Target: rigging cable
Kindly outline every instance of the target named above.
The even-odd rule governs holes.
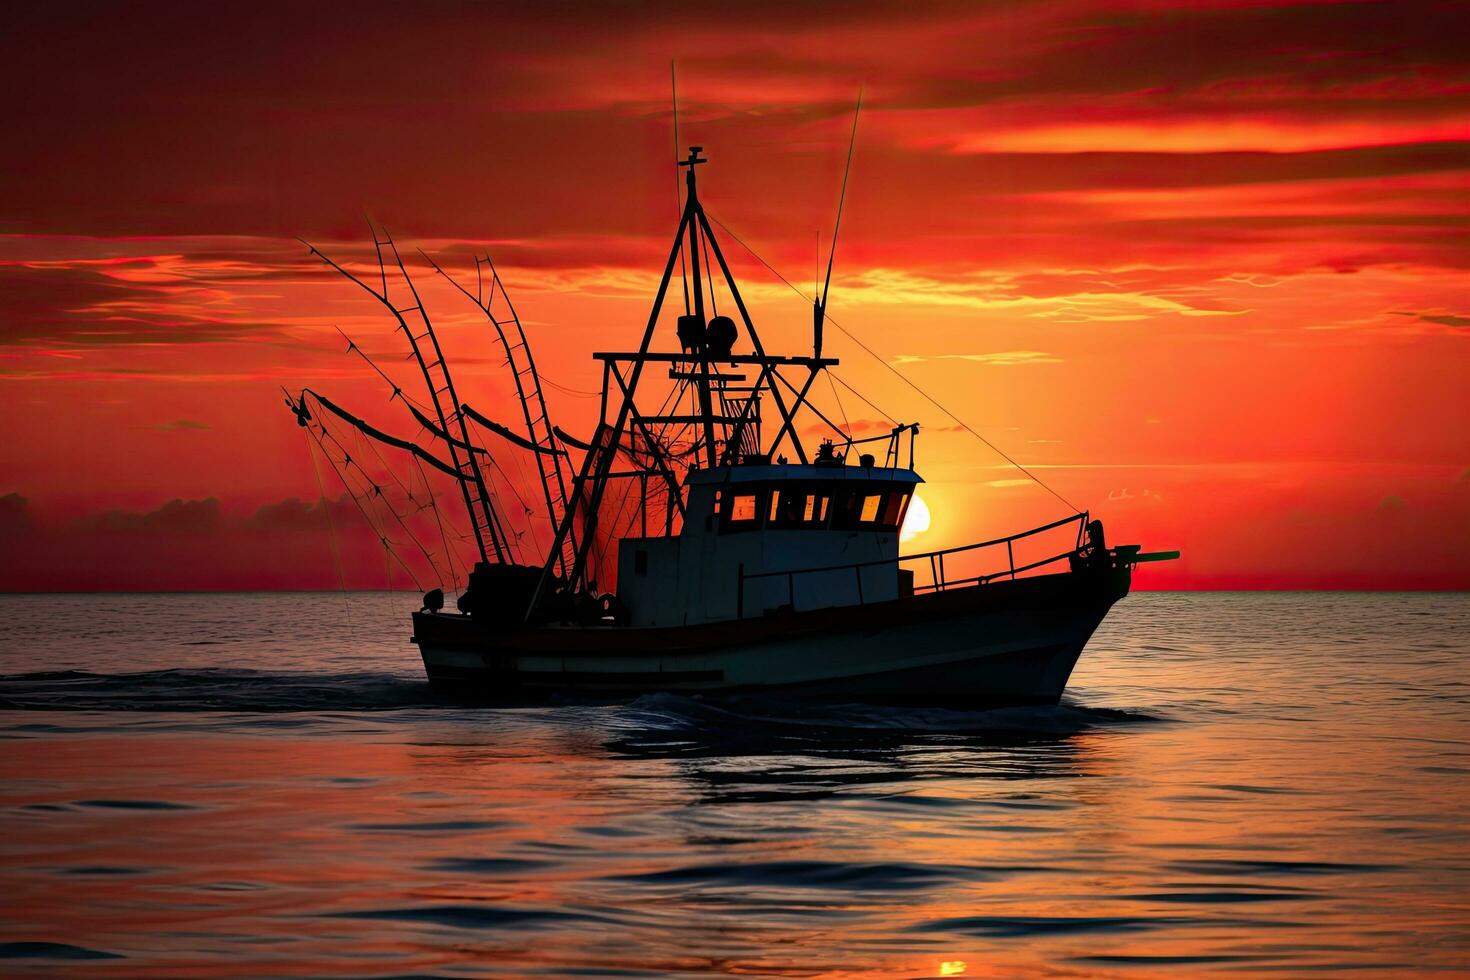
[[[442,546],[444,547],[449,578],[448,584],[452,590],[457,579],[455,572],[455,555],[448,542],[443,519],[437,504],[437,497],[429,483],[421,462],[415,457],[411,457],[417,470],[440,534]]]
[[[891,417],[887,412],[865,397],[862,393],[847,382],[834,371],[829,370],[828,374],[851,393],[893,425],[898,425],[897,420]]]
[[[324,484],[317,459],[315,450],[312,445],[310,432],[305,432],[308,448],[319,491],[319,503],[326,518],[329,531],[329,546],[339,581],[339,586],[350,625],[351,612],[345,585],[345,574],[330,509],[330,505],[325,496]]]
[[[715,287],[715,281],[713,277],[709,260],[708,240],[705,236],[699,235],[700,249],[703,255],[705,274],[705,281],[708,285],[708,289],[711,305],[711,311],[714,316],[718,316],[718,308]],[[698,262],[698,255],[694,260]]]
[[[397,522],[413,544],[417,547],[428,563],[431,572],[437,576],[439,571],[431,554],[409,527],[404,518],[397,510],[389,496],[383,492],[387,484],[379,484],[375,476],[348,455],[346,465],[355,466],[367,481],[372,490],[372,496],[382,501],[382,506]],[[407,490],[367,436],[358,431],[356,438],[359,444],[366,444],[390,476],[402,487],[407,495]],[[415,587],[420,587],[417,579],[410,570],[410,577],[414,579]],[[346,452],[340,441],[333,437],[333,441]],[[381,536],[385,547],[389,547],[386,536]],[[417,503],[410,494],[409,502]],[[388,579],[391,591],[391,571]],[[364,498],[371,499],[365,492]],[[407,568],[406,562],[400,561]]]
[[[360,512],[368,526],[380,540],[386,543],[386,535],[382,533],[372,519],[363,505],[356,492],[353,491],[351,485],[341,471],[337,469],[336,465],[327,453],[320,436],[308,427],[308,431],[317,442],[322,451],[323,456],[331,467],[337,477],[349,491],[349,495]],[[390,553],[395,557],[408,574],[411,580],[414,581],[416,589],[420,587],[417,578],[401,557],[391,552],[390,548]],[[371,477],[367,477],[371,483]],[[393,512],[390,506],[390,512]],[[340,449],[340,443],[338,443]]]
[[[828,379],[835,400],[838,405],[840,414],[842,415],[844,426],[849,443],[851,442],[853,435],[851,425],[833,380],[832,372],[827,371]]]
[[[348,336],[338,325],[337,330],[347,342],[349,352],[354,352],[378,374],[392,389],[391,401],[393,397],[402,398],[409,407],[422,427],[434,435],[467,449],[471,452],[477,451],[477,447],[464,444],[438,429],[422,412],[414,409],[424,407],[404,391]],[[489,456],[492,467],[499,471],[508,488],[522,508],[529,513],[524,500],[519,494],[509,476],[493,456]],[[379,461],[405,492],[409,500],[416,504],[418,503],[409,489],[405,488],[392,469],[383,459],[374,445],[373,450]],[[494,430],[516,444],[527,445],[524,441],[513,435],[507,430],[498,427]],[[430,502],[434,505],[436,521],[441,519],[432,492],[430,492]],[[519,545],[519,536],[514,536],[518,560],[523,560]],[[449,568],[450,580],[453,581],[453,563],[452,555],[449,559]],[[437,575],[440,571],[430,557],[430,567]],[[491,278],[491,293],[493,302],[494,285],[497,279]],[[491,424],[488,419],[474,418],[482,424]],[[480,274],[480,265],[477,261],[477,278]],[[477,289],[483,292],[483,286],[477,283]],[[444,534],[441,521],[440,532],[443,540]],[[425,477],[425,487],[429,486]],[[448,554],[447,540],[445,546]],[[517,457],[518,469],[519,471],[519,461]],[[421,544],[419,549],[424,550]],[[420,469],[422,476],[422,465]],[[588,393],[594,395],[598,393]]]
[[[681,179],[679,165],[680,157],[677,90],[676,62],[671,59],[671,84],[673,135],[675,168],[673,172],[676,195],[676,219],[682,224],[684,208],[680,183]],[[689,290],[688,275],[682,243],[679,251],[681,275],[686,316],[691,313],[691,299]]]
[[[575,397],[597,397],[602,393],[599,391],[591,391],[571,388],[560,384],[548,378],[538,370],[538,375],[541,381],[562,392]]]
[[[838,322],[824,315],[825,319],[889,371],[969,433],[1039,486],[1076,513],[1082,512],[1078,508],[1043,480],[1005,452],[938,401]],[[768,270],[806,301],[812,302],[801,290],[782,275],[751,247],[715,216],[707,215]],[[843,382],[844,386],[856,393],[851,386]]]
[[[322,441],[323,437],[332,441],[343,454],[345,467],[351,468],[355,466],[373,492],[370,496],[366,490],[361,494],[365,498],[375,496],[383,500],[384,506],[403,529],[409,539],[423,554],[432,571],[439,574],[432,557],[388,499],[382,494],[382,488],[365,468],[353,459],[346,446],[329,431],[319,419],[316,423],[320,433],[312,432],[322,450],[324,457],[333,468],[334,472],[351,494],[366,518],[367,514],[351,485],[327,453],[325,445]],[[401,557],[395,554],[417,587],[419,583],[417,578]],[[369,519],[369,525],[386,543],[386,538]],[[358,438],[366,441],[365,436],[359,433]],[[321,397],[313,392],[313,396],[322,401]]]
[[[348,344],[348,352],[355,353],[377,373],[382,380],[392,389],[390,400],[394,397],[402,398],[405,402],[422,410],[428,408],[424,404],[415,399],[394,382],[361,347],[338,326],[333,325]]]

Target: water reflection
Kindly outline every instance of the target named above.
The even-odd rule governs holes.
[[[642,761],[666,760],[696,794],[691,803],[752,803],[801,800],[817,801],[863,789],[884,789],[883,797],[922,800],[902,784],[961,779],[1010,780],[1048,780],[1093,775],[1100,762],[1096,732],[1154,722],[1150,715],[1066,706],[970,712],[850,705],[817,706],[753,699],[736,702],[710,703],[664,696],[642,699],[623,715],[601,747],[615,755]]]
[[[1406,597],[1381,600],[1384,621],[1398,624],[1345,645],[1322,642],[1344,613],[1336,599],[1132,597],[1151,642],[1146,650],[1119,623],[1082,662],[1071,706],[975,713],[648,698],[623,706],[561,705],[488,712],[417,699],[418,677],[392,670],[402,642],[314,676],[263,661],[153,665],[128,672],[61,662],[50,675],[7,669],[0,694],[26,710],[0,711],[0,870],[8,897],[0,926],[0,971],[118,974],[509,975],[1082,975],[1217,971],[1292,974],[1459,968],[1467,962],[1466,833],[1456,793],[1470,760],[1461,641],[1446,639],[1445,622],[1470,627],[1470,604],[1425,599],[1420,633],[1404,633]],[[165,630],[174,619],[154,610],[147,622]]]

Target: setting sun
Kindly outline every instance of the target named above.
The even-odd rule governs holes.
[[[929,508],[921,496],[915,494],[903,521],[900,533],[900,541],[907,541],[926,531],[930,528],[931,518]]]

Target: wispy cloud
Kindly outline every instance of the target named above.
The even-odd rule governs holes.
[[[1470,316],[1439,312],[1390,311],[1390,315],[1410,317],[1419,322],[1455,328],[1463,328],[1470,327]]]
[[[892,363],[899,365],[917,363],[933,360],[960,360],[994,366],[1009,366],[1062,363],[1062,358],[1045,352],[1022,350],[997,352],[925,355],[902,354],[894,357]]]

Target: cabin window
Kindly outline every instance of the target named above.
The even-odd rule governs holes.
[[[722,532],[745,531],[764,527],[772,529],[817,529],[830,527],[836,529],[891,530],[900,526],[911,495],[907,490],[885,490],[882,484],[861,483],[854,487],[830,487],[819,482],[800,485],[739,485],[716,491],[716,510]]]
[[[877,487],[869,486],[852,489],[840,489],[833,494],[831,501],[831,526],[836,529],[891,530],[900,525],[910,497],[910,492],[897,490],[866,492],[870,489],[877,491]]]
[[[900,526],[909,495],[904,493],[891,492],[886,495],[881,524],[886,528],[895,528]]]
[[[854,529],[857,525],[857,508],[861,497],[848,490],[840,490],[835,494],[832,508],[832,527],[839,529]]]
[[[760,527],[761,517],[758,492],[738,493],[725,490],[722,494],[722,505],[720,509],[721,525],[721,532],[745,531]]]
[[[756,498],[754,494],[733,495],[730,512],[730,523],[754,523],[758,518],[756,503]]]
[[[780,491],[773,524],[778,527],[789,528],[800,526],[803,519],[803,512],[809,506],[810,496],[792,488]]]
[[[812,487],[771,491],[770,517],[768,527],[792,529],[808,529],[824,527],[830,507],[830,495],[812,492]]]

